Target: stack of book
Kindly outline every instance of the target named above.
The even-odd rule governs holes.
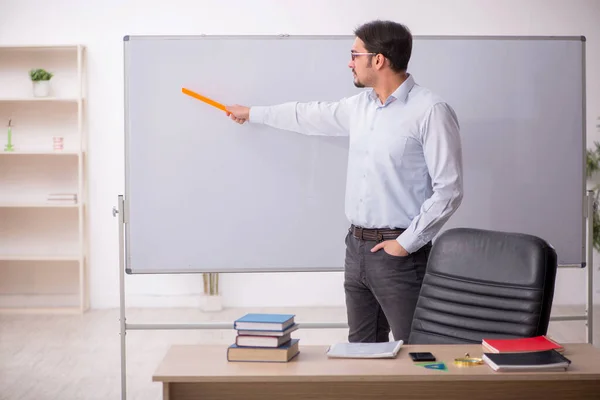
[[[565,370],[569,367],[571,361],[562,355],[564,348],[560,344],[545,336],[513,339],[485,339],[481,342],[484,349],[482,360],[495,371],[542,371]]]
[[[294,319],[295,315],[287,314],[250,313],[234,321],[234,328],[237,332],[235,343],[228,347],[227,354],[228,361],[283,362],[287,362],[294,358],[299,352],[299,339],[291,338],[291,333],[299,328]]]

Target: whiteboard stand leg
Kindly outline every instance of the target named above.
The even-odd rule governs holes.
[[[587,241],[587,258],[586,262],[587,272],[587,297],[586,301],[587,305],[586,312],[586,339],[587,343],[593,344],[594,341],[593,337],[594,333],[593,330],[593,317],[594,295],[593,291],[594,283],[594,276],[593,272],[594,268],[593,263],[593,249],[594,251],[593,242],[593,235],[594,213],[596,212],[595,195],[594,190],[588,190],[587,215],[588,228]]]
[[[113,217],[118,213],[119,239],[119,279],[120,289],[120,316],[119,320],[120,324],[120,341],[121,363],[121,399],[126,400],[126,328],[127,330],[125,311],[125,274],[124,241],[124,206],[123,195],[119,195],[118,200],[118,209],[113,209]]]

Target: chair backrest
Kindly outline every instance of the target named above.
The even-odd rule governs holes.
[[[480,343],[485,338],[506,338],[529,337],[546,334],[549,322],[557,270],[557,256],[553,247],[541,238],[524,234],[466,228],[453,228],[439,235],[432,248],[412,324],[409,343],[447,344],[458,343]]]

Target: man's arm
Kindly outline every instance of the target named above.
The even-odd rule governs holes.
[[[348,136],[351,112],[350,107],[351,99],[345,98],[337,102],[290,102],[272,106],[256,106],[252,107],[234,106],[227,107],[230,113],[230,117],[237,122],[242,123],[247,122],[264,124],[272,127],[310,135]]]
[[[439,231],[462,202],[463,192],[463,177],[462,152],[458,120],[455,113],[451,107],[444,103],[437,103],[431,109],[421,128],[423,148],[426,163],[432,180],[433,190],[433,195],[424,202],[418,215],[414,218],[409,226],[396,240],[408,253],[412,253],[430,241]]]

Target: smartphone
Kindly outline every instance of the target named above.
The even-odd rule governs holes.
[[[435,357],[432,353],[428,352],[410,352],[409,355],[413,361],[436,361]]]

